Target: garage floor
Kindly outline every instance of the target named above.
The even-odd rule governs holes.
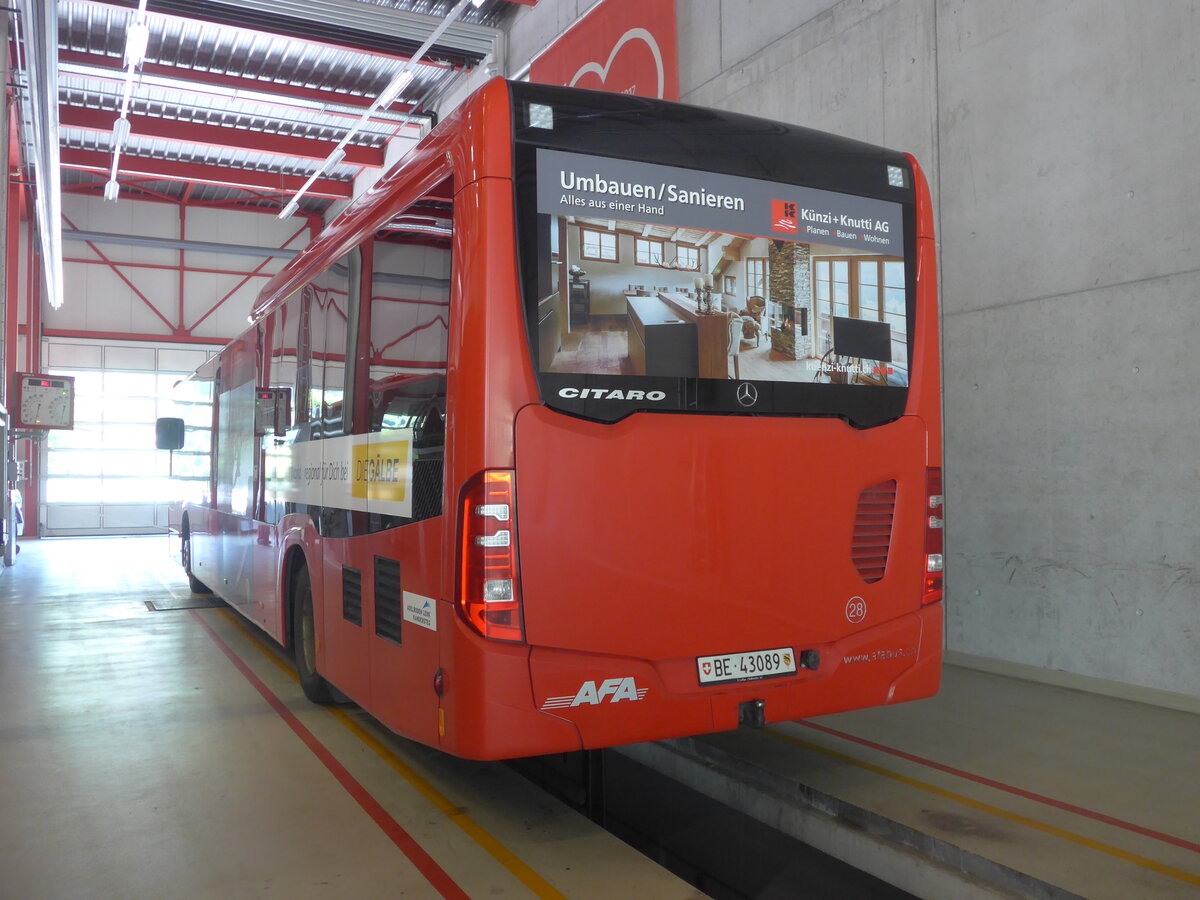
[[[320,708],[304,700],[287,659],[226,610],[190,593],[166,537],[25,541],[15,567],[0,573],[0,894],[16,898],[404,897],[697,898],[702,895],[499,764],[463,762],[394,737],[352,706]],[[1200,898],[1200,716],[947,666],[942,692],[929,701],[700,738],[623,748],[621,753],[922,897]]]
[[[560,805],[502,765],[457,761],[389,735],[353,707],[320,708],[305,701],[288,662],[222,608],[152,610],[147,601],[170,607],[196,603],[164,536],[26,541],[14,567],[0,577],[0,896],[16,898],[406,897],[694,898],[702,895],[585,819]]]

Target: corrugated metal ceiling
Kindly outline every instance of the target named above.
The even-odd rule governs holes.
[[[150,36],[146,57],[148,63],[201,72],[232,76],[262,82],[264,91],[283,87],[317,89],[360,98],[377,96],[402,66],[407,57],[388,57],[351,48],[326,45],[207,21],[190,20],[149,10],[146,15]],[[59,40],[61,49],[117,60],[123,57],[126,33],[136,10],[77,0],[66,0],[59,5]],[[456,72],[448,65],[425,64],[418,67],[414,81],[404,95],[413,99],[439,86]]]
[[[129,113],[133,129],[122,153],[121,196],[136,196],[139,185],[155,197],[282,206],[295,189],[294,180],[314,174],[328,153],[455,4],[452,0],[152,0],[145,17],[150,36],[146,59],[130,91]],[[135,0],[58,0],[59,96],[65,189],[102,191],[106,158],[112,160],[112,128],[121,105],[125,76],[122,60],[128,29],[136,14]],[[348,183],[366,166],[380,165],[384,143],[399,136],[412,140],[429,117],[425,105],[490,52],[512,5],[506,0],[487,0],[444,33],[390,110],[373,114],[351,141],[360,150],[320,176],[325,184]],[[303,200],[301,210],[322,213],[340,192],[327,188]],[[296,153],[296,140],[314,141],[312,152]],[[238,187],[236,170],[259,174]],[[280,176],[273,182],[263,180],[261,172]],[[204,178],[206,166],[215,172],[211,180]],[[20,64],[15,79],[25,83]]]
[[[312,108],[282,103],[267,98],[249,99],[201,85],[178,86],[174,83],[144,79],[134,84],[129,109],[131,113],[184,121],[197,122],[271,133],[298,135],[318,140],[338,140],[359,117],[360,110],[345,106],[331,111],[323,106]],[[82,71],[66,66],[60,73],[59,86],[60,103],[74,107],[118,112],[122,97],[121,81],[96,69]],[[397,116],[387,120],[366,122],[351,142],[361,146],[382,146],[411,116]]]
[[[369,0],[154,0],[152,10],[198,22],[241,27],[254,32],[290,36],[335,45],[352,46],[398,57],[410,55],[454,6],[457,0],[389,0],[380,3]],[[456,66],[473,66],[491,51],[493,43],[512,7],[506,0],[486,0],[480,9],[468,8],[459,21],[451,25],[431,52],[431,58],[447,61]],[[137,7],[135,0],[112,0],[107,6],[118,11]],[[123,31],[117,37],[123,42]]]

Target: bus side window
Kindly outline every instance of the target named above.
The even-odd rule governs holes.
[[[448,179],[378,232],[371,247],[370,300],[359,313],[368,318],[359,331],[369,348],[360,347],[356,391],[366,385],[370,395],[365,422],[355,424],[355,432],[412,429],[413,491],[413,521],[442,514],[443,468],[448,410],[446,368],[450,314],[451,242],[453,224],[452,189]]]
[[[288,389],[292,397],[290,421],[286,423],[289,428],[303,421],[307,413],[307,381],[301,378],[300,355],[301,351],[300,328],[302,292],[297,292],[272,314],[267,324],[270,352],[269,387]]]
[[[307,285],[303,293],[311,297],[307,325],[311,362],[311,387],[309,393],[309,418],[320,423],[322,435],[332,436],[344,433],[343,402],[348,380],[347,360],[351,347],[349,340],[353,330],[350,325],[357,313],[361,263],[360,251],[356,247]]]
[[[258,467],[258,451],[253,428],[259,335],[256,329],[231,344],[223,353],[223,361],[217,372],[216,399],[217,452],[216,457],[217,482],[216,509],[237,515],[253,517],[256,511],[257,495],[255,484]]]

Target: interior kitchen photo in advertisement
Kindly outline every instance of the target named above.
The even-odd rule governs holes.
[[[539,212],[549,213],[550,290],[540,300],[538,314],[539,369],[561,374],[637,375],[873,386],[908,385],[906,278],[899,214],[883,201],[759,183],[762,197],[746,198],[742,180],[719,175],[715,194],[711,179],[701,191],[684,190],[641,163],[631,176],[626,163],[619,180],[591,174],[603,160],[587,157],[571,169],[555,158],[553,168],[539,167]],[[762,224],[746,223],[746,207],[761,207]],[[621,219],[596,213],[596,207],[626,211]],[[564,214],[564,207],[582,207],[577,214]],[[724,229],[710,227],[723,219]]]

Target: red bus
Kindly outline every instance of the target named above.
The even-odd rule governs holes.
[[[195,495],[178,508],[184,565],[195,588],[208,587],[294,654],[306,695],[317,702],[347,696],[397,733],[464,757],[491,759],[591,748],[723,730],[926,697],[940,685],[942,549],[940,378],[932,213],[925,179],[912,156],[790,125],[644,98],[494,80],[460,106],[263,288],[246,332],[181,385],[194,452],[175,461]]]

